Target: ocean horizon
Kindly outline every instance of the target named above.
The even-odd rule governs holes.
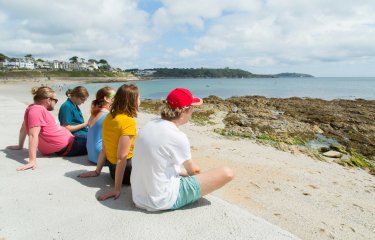
[[[195,96],[203,98],[214,95],[225,99],[234,96],[262,96],[276,98],[288,98],[292,97],[309,98],[318,98],[326,100],[341,99],[348,99],[352,100],[357,99],[375,100],[375,77],[316,77],[312,78],[199,78],[177,79],[159,79],[135,81],[128,81],[127,84],[134,84],[138,86],[140,90],[142,99],[164,99],[168,93],[175,88],[181,87],[190,89]],[[116,89],[125,82],[111,82],[109,83],[89,83],[84,85],[88,90],[91,96],[95,96],[96,91],[102,87],[107,85]],[[77,84],[73,84],[66,86],[69,88],[79,85]]]

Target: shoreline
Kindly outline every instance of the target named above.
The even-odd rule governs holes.
[[[18,78],[13,77],[12,78],[0,79],[1,84],[21,83],[25,83],[21,81],[23,81],[34,82],[42,84],[66,83],[93,83],[120,82],[135,81],[139,81],[141,80],[136,78],[120,77],[74,77],[76,78],[68,77],[16,77]]]
[[[244,139],[249,138],[255,140],[259,143],[273,146],[274,148],[289,152],[300,152],[318,160],[333,162],[346,166],[367,168],[370,174],[375,175],[375,152],[369,155],[371,148],[375,148],[372,138],[371,129],[375,127],[375,123],[367,122],[363,119],[371,118],[371,109],[375,107],[375,100],[366,100],[362,99],[350,100],[341,99],[327,100],[319,98],[302,98],[298,97],[280,98],[257,96],[236,96],[223,99],[212,95],[204,99],[205,103],[204,108],[198,108],[193,117],[197,116],[198,123],[209,124],[211,119],[219,110],[227,113],[219,120],[225,122],[224,127],[219,129],[215,129],[216,133],[229,137],[235,137]],[[52,87],[61,97],[65,99],[65,91],[69,84],[102,83],[103,78],[82,78],[56,78],[48,80],[38,79],[33,79],[26,82],[20,79],[7,85],[19,84],[46,85]],[[151,99],[142,99],[142,108],[148,111],[157,108],[159,100]],[[332,124],[342,127],[347,127],[343,131],[332,129]],[[124,82],[122,78],[107,78],[106,83],[111,79],[115,82]],[[314,145],[322,145],[318,148],[309,147],[310,142]],[[338,144],[327,144],[330,140],[338,141]],[[139,81],[131,78],[126,81]],[[351,136],[347,133],[355,131]],[[326,154],[335,154],[331,157]],[[93,96],[91,92],[90,103]],[[364,129],[363,123],[367,124]],[[358,141],[359,137],[364,140]]]
[[[320,99],[328,101],[335,100],[359,100],[363,99],[367,101],[371,101],[375,99],[372,89],[375,89],[375,81],[366,82],[368,80],[360,82],[360,87],[365,90],[359,92],[359,89],[354,89],[354,92],[346,86],[346,80],[338,79],[334,81],[334,85],[330,85],[326,88],[324,83],[328,80],[324,78],[317,78],[318,85],[314,88],[315,85],[310,81],[306,81],[306,86],[301,88],[297,87],[290,89],[286,87],[277,88],[277,86],[285,85],[282,78],[269,79],[264,81],[256,78],[245,80],[239,79],[240,88],[235,87],[233,91],[223,91],[222,87],[228,87],[232,89],[231,84],[231,80],[219,79],[176,79],[176,82],[166,79],[142,78],[116,77],[109,78],[107,77],[92,77],[88,78],[84,77],[69,77],[49,78],[25,78],[0,80],[0,84],[13,84],[25,82],[33,82],[36,84],[71,84],[88,85],[89,88],[91,84],[101,86],[97,83],[109,84],[132,82],[137,83],[148,92],[154,87],[157,89],[160,81],[162,92],[169,86],[181,87],[182,85],[191,87],[193,91],[200,92],[200,97],[209,97],[209,95],[215,94],[224,100],[236,96],[265,96],[269,98],[276,98],[283,99],[295,97],[306,99]],[[142,95],[143,99],[159,99],[163,97],[159,94],[146,96]],[[287,78],[286,82],[299,84],[300,80],[297,78]],[[341,80],[344,87],[335,88],[336,84],[341,84]],[[354,83],[355,79],[350,78],[350,84]],[[233,79],[235,84],[237,79]],[[253,83],[255,87],[252,87]]]

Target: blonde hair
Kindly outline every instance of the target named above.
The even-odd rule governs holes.
[[[174,108],[176,109],[171,108],[167,101],[165,101],[163,106],[161,108],[161,118],[165,120],[171,121],[180,118],[181,115],[183,111],[189,108],[190,106],[189,107],[181,108]]]
[[[118,114],[122,113],[127,115],[130,117],[137,117],[138,107],[138,101],[139,91],[137,86],[133,84],[129,85],[125,84],[121,86],[118,89],[114,98],[114,101],[111,108],[110,113],[111,114],[113,118]]]
[[[55,93],[55,91],[49,87],[45,86],[40,86],[42,87],[33,87],[31,91],[31,94],[32,92],[34,102],[38,102],[44,99],[51,98],[53,98]]]
[[[72,89],[68,89],[66,92],[66,96],[69,97],[74,97],[83,98],[87,99],[89,96],[89,94],[86,88],[82,86],[78,86]]]

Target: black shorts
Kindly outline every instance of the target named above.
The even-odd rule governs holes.
[[[132,158],[128,158],[126,163],[126,167],[124,171],[124,174],[122,183],[125,185],[130,185],[130,179],[132,168]],[[107,160],[106,159],[106,164],[109,168],[110,174],[112,179],[115,179],[116,165],[117,164],[113,164]]]

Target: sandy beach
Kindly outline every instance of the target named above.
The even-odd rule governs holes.
[[[95,169],[84,157],[66,158],[38,156],[38,168],[34,171],[16,172],[15,168],[27,160],[27,149],[11,151],[4,148],[8,145],[16,144],[18,140],[18,133],[26,106],[32,102],[31,88],[43,82],[7,82],[0,85],[0,96],[3,113],[0,117],[1,131],[0,150],[0,169],[2,173],[0,179],[0,239],[67,239],[78,238],[105,239],[111,237],[125,236],[134,239],[185,239],[189,238],[208,239],[375,239],[375,178],[363,170],[355,168],[346,168],[337,164],[312,159],[300,153],[296,154],[280,151],[269,146],[260,145],[251,140],[241,139],[229,139],[213,132],[213,129],[223,125],[219,117],[215,125],[199,126],[190,123],[181,127],[190,139],[193,158],[203,170],[223,165],[230,166],[235,172],[235,179],[223,188],[204,198],[197,203],[182,210],[157,214],[150,214],[136,210],[131,201],[129,186],[124,188],[120,199],[98,202],[95,197],[110,187],[112,183],[107,170],[99,179],[80,179],[75,176],[85,170]],[[155,115],[141,112],[137,120],[137,127],[140,128]],[[86,118],[89,116],[90,100],[80,107]],[[66,100],[65,92],[58,92],[59,99],[58,107]],[[58,80],[47,85],[61,84]],[[58,109],[52,112],[57,118]]]

